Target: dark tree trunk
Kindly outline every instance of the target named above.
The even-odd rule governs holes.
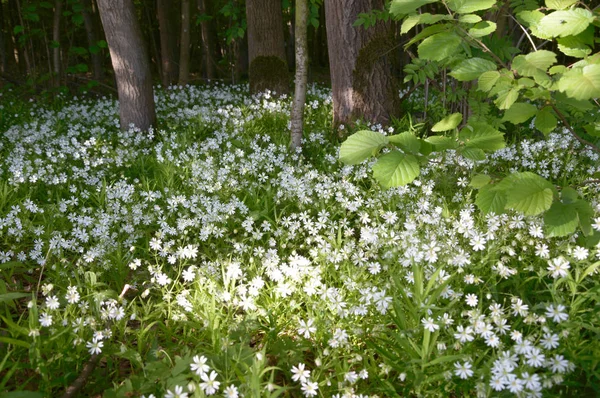
[[[176,61],[177,51],[176,23],[175,16],[178,15],[172,1],[164,0],[157,0],[157,12],[160,35],[160,39],[161,79],[162,87],[168,87],[177,82],[178,76],[178,69]]]
[[[213,79],[216,77],[215,56],[215,43],[214,38],[215,36],[213,24],[209,17],[210,10],[208,6],[208,0],[197,0],[197,8],[201,18],[200,26],[201,30],[202,48],[202,55],[204,75],[206,79]]]
[[[4,12],[3,8],[2,1],[0,1],[0,75],[7,73],[8,69],[7,39],[8,35],[5,32],[5,27],[6,25],[4,19]],[[2,85],[2,79],[0,79],[0,88]]]
[[[128,130],[131,123],[144,131],[154,126],[156,122],[155,106],[148,54],[144,44],[141,31],[132,0],[98,0],[98,6],[110,52],[113,67],[117,84],[120,112],[120,121],[121,129]]]
[[[53,20],[53,34],[52,39],[55,45],[52,50],[53,63],[54,85],[55,87],[59,87],[61,82],[61,59],[60,36],[60,25],[62,13],[63,4],[63,0],[56,0],[55,2]]]
[[[101,51],[97,46],[98,39],[97,28],[93,16],[93,9],[92,0],[81,0],[83,8],[82,9],[82,13],[84,20],[84,25],[86,33],[88,45],[91,48],[97,48],[96,51],[92,51],[90,55],[92,63],[93,74],[95,80],[102,80],[104,74],[102,62]]]
[[[280,0],[247,0],[246,5],[249,66],[250,91],[254,93],[268,89],[280,94],[289,92],[289,74],[286,59],[283,30],[282,4]]]
[[[295,51],[296,59],[295,88],[293,104],[290,117],[291,121],[291,149],[294,150],[302,146],[303,124],[303,117],[305,105],[307,85],[308,67],[307,23],[308,11],[307,0],[296,0],[295,31]]]
[[[392,73],[393,49],[395,45],[391,23],[380,21],[368,29],[352,26],[359,14],[375,9],[383,9],[383,0],[325,0],[325,6],[328,48],[330,65],[334,112],[334,126],[350,123],[358,117],[372,123],[388,123],[398,112],[398,88]]]
[[[190,0],[182,0],[181,9],[181,32],[180,47],[179,70],[179,85],[186,85],[189,80],[190,52]]]

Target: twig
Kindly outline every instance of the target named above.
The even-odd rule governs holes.
[[[586,180],[578,184],[571,185],[571,187],[579,187],[591,184],[600,184],[600,179],[588,179],[590,180]]]
[[[71,398],[77,396],[80,390],[84,387],[87,382],[87,380],[95,368],[100,358],[99,354],[93,354],[89,360],[85,365],[82,371],[75,381],[67,388],[61,398]]]
[[[535,52],[536,51],[538,50],[531,37],[527,31],[518,21],[518,20],[511,15],[509,15],[517,24],[523,31],[526,36],[531,44]],[[522,40],[519,40],[519,44],[521,41]],[[519,47],[519,45],[516,46]]]
[[[598,153],[600,153],[600,148],[599,148],[594,144],[582,138],[576,134],[572,127],[566,119],[564,115],[558,109],[554,104],[549,105],[551,106],[554,111],[560,119],[569,132],[581,143],[585,145],[590,147],[593,150]]]

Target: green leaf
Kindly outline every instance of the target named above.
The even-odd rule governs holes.
[[[515,103],[504,113],[503,121],[508,121],[514,124],[519,124],[524,122],[528,120],[536,114],[538,110],[534,105],[527,103]]]
[[[380,149],[387,145],[389,141],[387,137],[379,133],[367,130],[363,130],[352,135],[341,145],[339,159],[346,164],[357,164],[372,156],[375,156]]]
[[[541,132],[546,135],[547,135],[555,129],[557,125],[557,120],[553,113],[552,109],[549,107],[545,107],[538,111],[536,116],[535,123],[535,127]]]
[[[459,125],[463,118],[461,113],[457,112],[450,115],[438,122],[430,130],[434,132],[439,132],[451,130],[455,128]]]
[[[564,204],[558,201],[553,203],[549,210],[548,210],[544,216],[544,222],[547,236],[551,237],[558,236],[566,236],[572,234],[576,229],[578,225],[578,215],[574,205],[572,204]]]
[[[12,392],[7,392],[2,394],[2,398],[44,398],[44,394],[40,393],[41,392],[27,391],[10,391]]]
[[[538,50],[538,51],[525,55],[516,56],[513,60],[512,67],[517,73],[523,76],[534,76],[540,72],[546,72],[549,67],[557,61],[555,53],[547,50]]]
[[[489,124],[481,122],[471,122],[466,127],[462,129],[459,135],[459,139],[463,141],[468,148],[475,148],[487,151],[493,151],[501,149],[505,147],[505,143],[503,133],[495,129]]]
[[[594,15],[588,10],[581,8],[575,8],[577,9],[567,10],[555,11],[543,17],[540,21],[539,28],[548,33],[553,37],[562,37],[576,35],[584,31],[594,20]]]
[[[482,161],[486,159],[485,153],[482,149],[469,147],[464,147],[458,151],[460,155],[461,155],[466,158],[475,161]]]
[[[411,155],[401,153],[398,151],[393,151],[383,155],[378,160],[373,166],[373,174],[375,179],[385,188],[397,187],[398,186],[405,185],[413,181],[420,173],[419,165],[415,157]]]
[[[580,100],[585,100],[600,97],[600,65],[595,64],[585,66],[582,68],[573,68],[569,71],[563,74],[558,82],[558,88],[568,96]]]
[[[425,139],[425,141],[433,145],[437,151],[448,149],[453,149],[457,147],[457,144],[455,140],[449,137],[443,136],[430,136]]]
[[[485,10],[489,9],[496,4],[496,0],[448,0],[448,7],[453,11],[460,14],[469,14],[476,11]]]
[[[527,26],[531,29],[532,34],[537,37],[543,39],[551,39],[553,36],[541,28],[540,23],[545,16],[543,13],[538,10],[531,11],[523,11],[517,14],[518,18]]]
[[[591,221],[594,216],[594,210],[590,204],[586,200],[580,199],[573,203],[578,215],[579,225],[581,229],[585,236],[591,236],[594,232],[592,226]]]
[[[519,89],[513,88],[499,93],[498,98],[494,102],[499,109],[509,109],[515,102],[518,98],[519,94]]]
[[[425,13],[421,14],[415,14],[407,16],[401,26],[401,34],[405,34],[411,29],[418,24],[434,24],[442,20],[451,20],[452,18],[451,16],[443,14],[437,14],[433,15],[429,13]]]
[[[494,32],[497,26],[496,23],[489,21],[483,21],[478,23],[468,30],[469,35],[475,38],[480,38],[488,35]]]
[[[457,49],[463,40],[460,37],[454,33],[448,32],[440,32],[424,39],[418,47],[418,52],[419,58],[434,61],[440,61],[453,55],[455,55]]]
[[[390,9],[390,13],[395,16],[398,16],[412,13],[416,11],[420,7],[426,4],[432,3],[438,0],[393,0]]]
[[[500,73],[497,71],[489,71],[481,74],[478,79],[478,88],[480,91],[489,92],[494,86],[496,82],[500,77]]]
[[[569,56],[579,58],[583,58],[592,53],[592,49],[588,45],[581,40],[579,36],[566,36],[568,37],[559,38],[557,39],[558,45],[558,49],[566,55]]]
[[[29,349],[31,345],[29,342],[12,338],[0,336],[0,343],[11,344],[9,345],[24,347],[24,348]],[[1,395],[1,397],[5,397],[5,395]]]
[[[487,175],[483,174],[478,174],[474,176],[473,177],[469,185],[470,186],[476,189],[479,189],[487,185],[488,185],[492,178]]]
[[[497,189],[491,185],[485,185],[480,189],[475,202],[477,206],[482,212],[487,213],[493,213],[498,215],[503,213],[505,209],[507,201],[506,193],[502,190]]]
[[[555,9],[560,10],[565,9],[578,2],[578,0],[546,0],[545,3],[547,8],[550,9]]]
[[[508,187],[505,191],[507,195],[507,207],[512,208],[526,215],[537,215],[547,210],[551,207],[553,200],[553,185],[543,178],[536,174],[529,172],[518,172],[510,175],[503,180],[503,187]]]
[[[564,187],[561,191],[561,201],[566,204],[571,203],[573,203],[579,200],[579,196],[578,192],[574,189],[569,187]]]
[[[455,67],[450,74],[451,76],[460,81],[470,81],[479,78],[484,72],[493,71],[497,70],[496,64],[490,61],[480,58],[474,57],[461,62]]]
[[[404,132],[398,135],[388,136],[389,142],[399,146],[402,150],[406,152],[410,152],[416,154],[420,151],[421,145],[421,140],[415,136],[412,132]]]
[[[16,300],[21,298],[30,297],[31,297],[31,294],[29,293],[10,292],[8,293],[0,294],[0,303],[2,303]]]
[[[24,27],[21,25],[16,25],[13,29],[13,34],[16,35],[24,31]]]
[[[467,23],[474,24],[479,22],[483,19],[479,16],[475,14],[468,14],[466,15],[461,15],[459,18],[459,22],[463,23]]]

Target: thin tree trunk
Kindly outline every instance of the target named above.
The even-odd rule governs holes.
[[[306,96],[308,68],[307,22],[308,14],[307,0],[296,0],[295,11],[296,11],[295,20],[295,47],[296,61],[295,88],[293,104],[291,112],[291,148],[294,152],[298,148],[302,148],[303,122],[303,118]]]
[[[35,86],[35,80],[33,75],[34,73],[29,55],[28,49],[25,41],[22,46],[22,53],[25,63],[27,76],[32,78]],[[25,28],[21,12],[21,8],[19,0],[14,0],[20,25]]]
[[[93,9],[92,0],[81,0],[83,8],[82,9],[82,13],[84,20],[84,25],[86,33],[88,45],[91,48],[96,48],[98,40],[97,28],[93,16]],[[103,79],[104,73],[102,63],[101,50],[99,49],[96,51],[91,51],[90,57],[91,57],[94,79],[99,81]]]
[[[249,70],[250,90],[254,93],[269,89],[280,94],[289,93],[289,76],[285,51],[283,29],[282,4],[280,0],[246,0],[247,29],[249,60]]]
[[[334,127],[348,124],[360,117],[371,123],[388,123],[398,111],[398,91],[392,71],[393,48],[396,44],[393,37],[392,23],[380,21],[368,29],[353,26],[359,14],[375,9],[383,9],[383,0],[325,0],[325,8],[334,110]]]
[[[133,0],[98,0],[98,6],[108,45],[117,84],[120,113],[120,125],[123,130],[129,129],[132,124],[144,131],[156,125],[156,118],[152,82],[148,55],[134,7]]]
[[[8,61],[6,43],[5,26],[4,15],[2,1],[0,1],[0,74],[4,74],[7,72],[8,66],[7,67]],[[2,84],[0,81],[0,85]]]
[[[160,50],[161,67],[161,82],[163,87],[168,87],[177,82],[178,74],[178,69],[176,61],[177,49],[176,25],[174,18],[175,14],[173,11],[173,2],[166,0],[157,0],[157,13],[159,25],[160,41]]]
[[[188,83],[189,79],[190,51],[190,0],[182,0],[181,9],[181,37],[180,48],[179,71],[179,85],[185,85]]]
[[[62,14],[63,2],[62,0],[56,0],[55,3],[53,21],[53,34],[52,39],[54,43],[53,50],[52,49],[53,69],[54,78],[53,81],[55,87],[59,87],[61,80],[61,72],[60,41],[60,23]]]
[[[215,46],[211,29],[212,21],[210,21],[208,17],[209,9],[207,5],[208,0],[197,0],[197,8],[201,18],[200,26],[201,30],[202,48],[202,52],[204,67],[204,74],[207,79],[214,79],[216,76],[215,61],[214,56],[215,50]]]

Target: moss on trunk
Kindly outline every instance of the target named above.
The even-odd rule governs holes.
[[[249,70],[250,91],[254,93],[263,91],[267,89],[274,91],[278,94],[288,94],[290,89],[290,78],[286,62],[275,56],[258,56],[250,63]]]

